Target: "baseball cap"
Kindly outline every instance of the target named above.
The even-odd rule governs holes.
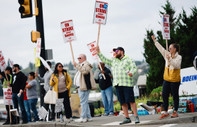
[[[120,47],[116,47],[118,48],[113,48],[114,53],[116,50],[120,50],[124,52],[124,48]]]

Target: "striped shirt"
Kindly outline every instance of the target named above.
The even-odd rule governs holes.
[[[134,76],[134,74],[137,70],[137,68],[134,62],[126,55],[120,60],[120,59],[115,58],[109,59],[105,57],[102,53],[99,53],[98,55],[103,62],[112,68],[113,80],[113,86],[122,86],[133,87],[134,85],[132,78],[132,77],[129,76],[127,72],[129,72],[133,74]]]

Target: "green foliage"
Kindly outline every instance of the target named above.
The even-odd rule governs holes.
[[[162,99],[162,86],[160,86],[152,90],[151,94],[150,95],[150,100],[153,101],[158,101]]]
[[[167,3],[163,6],[162,7],[164,11],[160,11],[160,14],[169,14],[170,16],[170,35],[171,39],[168,42],[169,45],[176,42],[176,43],[180,45],[181,49],[180,55],[181,53],[182,57],[182,68],[188,67],[192,66],[192,56],[195,51],[196,51],[197,47],[197,42],[196,44],[197,36],[197,8],[195,7],[192,8],[192,14],[188,17],[183,9],[183,12],[177,17],[175,17],[175,11],[172,7],[170,2],[168,0]],[[156,88],[162,84],[163,80],[163,75],[165,64],[165,62],[162,56],[156,48],[152,40],[151,36],[155,34],[154,33],[153,30],[147,30],[146,33],[146,37],[144,40],[144,54],[143,54],[146,60],[150,67],[150,71],[148,72],[146,89],[148,94],[149,93],[155,88]],[[164,47],[166,47],[165,44],[165,40],[162,39],[162,32],[157,30],[156,34],[156,38],[159,43]]]

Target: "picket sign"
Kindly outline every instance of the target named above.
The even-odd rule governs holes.
[[[93,58],[93,59],[97,60],[100,70],[103,70],[100,64],[98,54],[97,56],[96,46],[95,45],[96,41],[94,41],[92,42],[87,44],[88,47],[91,54],[92,54]],[[106,78],[104,74],[102,74],[104,78],[105,81]]]
[[[105,25],[107,20],[108,5],[108,4],[107,2],[97,1],[96,0],[95,5],[93,20],[93,23],[95,23],[99,24],[98,31],[97,42],[97,46],[99,46],[99,42],[100,34],[101,24]]]
[[[37,41],[36,46],[34,51],[35,55],[35,71],[36,73],[39,66],[40,68],[40,59],[39,59],[41,51],[41,38],[37,38]]]
[[[3,71],[6,69],[6,64],[5,59],[3,55],[2,51],[0,51],[0,70]]]
[[[67,20],[69,21],[65,21],[61,22],[61,27],[64,41],[66,42],[64,43],[69,43],[70,45],[71,52],[73,61],[74,61],[74,55],[73,51],[72,44],[71,42],[75,40],[76,40],[76,35],[74,30],[73,21],[71,20]]]
[[[4,97],[3,95],[4,100],[4,104],[7,105],[9,105],[9,111],[10,119],[9,117],[10,120],[10,124],[12,122],[11,113],[10,108],[11,110],[11,105],[13,105],[12,96],[12,88],[10,87],[6,88],[3,88],[3,93]],[[5,75],[6,75],[6,74],[5,73]],[[7,79],[7,81],[8,81],[8,80]]]
[[[167,40],[166,41],[166,49],[168,52],[168,40],[170,40],[170,26],[169,15],[165,14],[164,13],[162,20],[162,31],[163,39]]]

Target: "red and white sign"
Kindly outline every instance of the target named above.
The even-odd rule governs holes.
[[[6,69],[6,65],[4,57],[2,51],[0,51],[0,67],[1,71],[4,71]]]
[[[12,89],[10,88],[3,88],[4,100],[4,104],[7,105],[13,105],[12,98]]]
[[[96,48],[96,41],[92,42],[87,44],[87,45],[89,49],[89,50],[92,55],[94,59],[98,59]]]
[[[94,15],[93,19],[93,23],[102,24],[106,25],[104,24],[106,24],[107,16],[108,7],[108,3],[100,1],[96,1],[95,6]]]
[[[36,52],[36,57],[40,58],[38,57],[40,57],[41,47],[41,38],[39,38],[37,39]]]
[[[76,40],[76,38],[74,30],[73,21],[71,20],[67,20],[69,21],[65,21],[61,22],[61,27],[63,35],[64,41],[66,42],[70,42]]]
[[[167,39],[170,40],[170,28],[169,15],[163,15],[163,25],[162,23],[163,28],[162,32],[163,36],[163,39]]]

